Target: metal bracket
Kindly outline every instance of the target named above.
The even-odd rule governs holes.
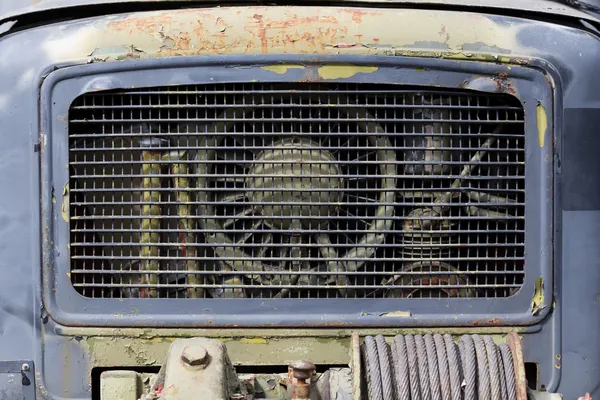
[[[35,400],[35,372],[33,360],[22,360],[20,361],[0,361],[0,393],[7,399],[12,399]]]
[[[562,394],[557,393],[553,393],[538,391],[527,388],[527,392],[528,398],[530,400],[563,400],[563,398]]]

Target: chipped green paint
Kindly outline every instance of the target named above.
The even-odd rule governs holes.
[[[306,66],[295,64],[276,64],[272,65],[269,65],[261,67],[262,70],[273,72],[280,75],[287,73],[289,69],[304,69],[305,67]]]
[[[64,188],[63,191],[62,196],[61,211],[61,215],[63,220],[68,223],[69,221],[69,210],[70,206],[69,195],[69,183],[67,183]]]
[[[403,48],[391,48],[386,55],[390,55],[410,57],[429,58],[437,58],[464,61],[489,62],[513,65],[527,65],[531,62],[530,58],[504,56],[496,54],[481,52],[460,51],[447,50],[443,51],[435,50],[415,50]]]
[[[287,338],[281,337],[276,340],[237,338],[219,338],[227,347],[230,357],[235,365],[269,365],[280,364],[285,365],[294,360],[303,358],[310,359],[320,364],[346,364],[349,359],[349,339],[299,337]],[[161,365],[170,345],[176,338],[169,337],[148,340],[117,337],[83,337],[79,342],[81,346],[88,347],[90,356],[91,367],[142,366]]]
[[[258,337],[267,339],[274,338],[294,338],[299,337],[330,338],[343,338],[350,337],[355,330],[342,328],[312,329],[280,329],[258,328],[235,328],[225,329],[197,328],[109,328],[73,327],[57,326],[56,333],[63,336],[102,337],[114,337],[149,340],[151,339],[196,337],[200,336],[213,338],[226,341],[237,338],[253,338]],[[431,334],[443,332],[454,335],[471,334],[475,333],[488,335],[493,334],[505,334],[509,332],[532,332],[532,327],[477,327],[416,328],[360,328],[361,335],[382,335],[387,336],[401,334]]]
[[[351,77],[359,73],[372,73],[377,71],[379,67],[373,66],[364,66],[344,64],[331,64],[329,65],[323,65],[317,69],[319,77],[326,80],[341,79],[346,79]]]
[[[538,134],[538,143],[541,149],[543,148],[545,143],[545,138],[548,125],[547,116],[546,110],[540,102],[536,107],[536,118]]]
[[[110,329],[105,329],[105,335],[77,335],[77,345],[90,356],[88,368],[106,367],[155,366],[161,365],[173,340],[185,337],[210,337],[223,342],[234,365],[285,365],[296,359],[308,359],[320,365],[346,364],[351,360],[351,331],[327,330],[265,330],[243,329],[223,330],[219,329],[207,330],[184,330],[187,336],[152,336],[163,330],[137,330],[140,336],[132,337],[121,335],[124,331],[116,328],[110,335]],[[383,334],[388,341],[397,334],[449,333],[457,338],[464,333],[476,333],[490,335],[498,343],[503,343],[506,333],[517,330],[523,332],[523,328],[492,329],[472,327],[463,329],[365,329],[360,331],[361,338],[370,335]],[[247,331],[257,333],[261,330],[265,335],[257,334],[250,336],[240,336]],[[93,328],[84,330],[101,333],[98,329]],[[224,333],[233,335],[229,337],[218,336]],[[126,333],[133,333],[134,329],[128,329]],[[71,331],[79,328],[62,328]]]
[[[531,309],[532,315],[535,315],[545,308],[544,285],[544,280],[541,276],[535,280],[535,288],[534,293],[531,304]]]

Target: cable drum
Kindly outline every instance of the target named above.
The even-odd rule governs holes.
[[[497,345],[490,336],[464,335],[456,342],[451,335],[397,335],[389,344],[381,334],[375,337],[367,336],[361,350],[362,361],[366,368],[369,383],[366,388],[367,400],[381,399],[394,400],[519,400],[517,386],[523,382],[515,374],[523,367],[514,363],[522,358],[513,355],[514,347],[506,344]]]

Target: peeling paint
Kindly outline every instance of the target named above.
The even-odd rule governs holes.
[[[413,314],[409,311],[393,311],[391,312],[386,312],[381,314],[380,316],[383,317],[411,317],[412,315]]]
[[[192,328],[121,328],[71,327],[59,326],[56,333],[63,336],[102,337],[117,337],[130,339],[159,340],[166,337],[174,338],[193,337],[200,336],[214,338],[221,340],[230,340],[234,338],[252,338],[256,337],[267,338],[294,338],[298,337],[341,338],[350,337],[355,330],[349,329],[306,329],[308,328],[298,329],[241,328],[219,329],[204,328],[200,329]],[[504,334],[511,332],[531,332],[531,328],[519,327],[507,327],[497,326],[495,327],[476,327],[414,328],[361,328],[361,335],[375,335],[393,336],[400,334],[433,334],[442,332],[457,335],[478,333],[483,335]]]
[[[270,71],[281,75],[286,73],[290,69],[303,69],[306,67],[302,65],[290,64],[276,64],[274,65],[270,65],[261,67],[261,69],[268,71]]]
[[[547,118],[547,114],[545,109],[540,102],[536,107],[536,117],[538,133],[538,143],[541,149],[543,148],[545,143],[545,138],[548,125]]]
[[[250,6],[143,12],[98,19],[93,25],[87,22],[64,25],[64,29],[43,44],[46,53],[53,61],[67,57],[86,58],[90,62],[111,61],[115,60],[195,55],[239,54],[314,54],[393,55],[398,52],[415,57],[422,53],[437,57],[449,54],[456,58],[479,59],[496,62],[507,62],[526,52],[517,39],[521,26],[501,24],[487,15],[434,10],[415,10],[401,9],[375,10],[363,8],[323,7],[315,15],[313,7],[293,6]],[[391,25],[395,29],[380,29]]]
[[[318,68],[318,75],[323,79],[329,80],[330,79],[346,79],[351,77],[359,73],[372,73],[377,71],[379,67],[371,66],[363,66],[340,64],[338,65],[334,64],[329,65],[325,65]]]
[[[535,288],[534,293],[531,304],[531,309],[532,315],[535,315],[545,308],[544,287],[544,280],[541,276],[535,280]]]
[[[68,223],[69,221],[69,208],[70,203],[69,198],[69,184],[67,183],[64,188],[63,191],[62,198],[61,211],[61,215],[64,221]]]

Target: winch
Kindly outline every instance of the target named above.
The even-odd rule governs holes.
[[[199,338],[178,339],[173,341],[158,374],[142,374],[134,371],[110,370],[101,374],[101,400],[172,400],[205,399],[245,400],[258,399],[303,400],[474,400],[486,399],[499,400],[525,400],[535,398],[535,392],[527,389],[521,338],[514,332],[501,337],[475,334],[456,337],[449,334],[409,334],[386,337],[382,335],[361,337],[358,333],[352,334],[347,366],[321,367],[306,360],[294,360],[286,367],[281,365],[281,372],[264,373],[256,366],[257,372],[237,373],[224,344],[217,339]]]

